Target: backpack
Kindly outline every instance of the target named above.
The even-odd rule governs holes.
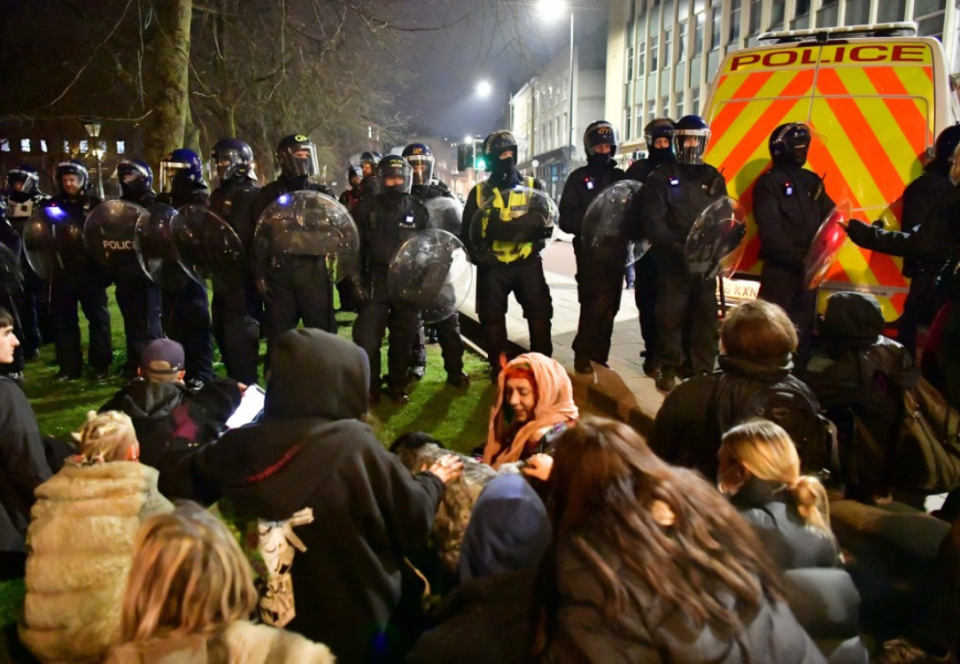
[[[902,390],[903,408],[896,443],[890,451],[887,461],[893,484],[899,487],[931,493],[949,492],[960,486],[960,433],[957,428],[960,423],[960,413],[949,405],[944,396],[922,376],[913,388]],[[884,449],[873,438],[866,426],[855,416],[858,435],[864,438],[866,443],[880,450]]]
[[[740,423],[757,418],[769,420],[781,426],[791,437],[799,453],[802,469],[814,473],[826,469],[837,469],[839,465],[836,446],[836,429],[830,421],[820,413],[819,403],[815,395],[807,385],[790,374],[776,384],[727,373],[720,375],[713,399],[714,408],[721,435]]]

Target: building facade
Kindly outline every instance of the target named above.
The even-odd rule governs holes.
[[[609,6],[605,115],[620,122],[623,156],[646,150],[642,128],[655,117],[677,118],[687,114],[699,114],[709,85],[725,55],[734,50],[758,44],[758,36],[764,32],[909,21],[916,21],[919,36],[935,36],[942,40],[951,72],[960,72],[960,57],[958,33],[958,0],[611,0]]]
[[[549,194],[558,199],[569,172],[586,162],[580,143],[584,131],[591,122],[603,118],[606,68],[605,63],[606,51],[601,32],[594,38],[587,38],[573,46],[573,81],[570,85],[571,59],[569,48],[565,49],[546,65],[538,75],[525,83],[510,99],[509,127],[518,140],[518,166],[521,171],[532,174],[543,181]],[[571,120],[571,89],[573,98]]]

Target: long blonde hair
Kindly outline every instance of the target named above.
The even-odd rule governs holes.
[[[832,535],[829,523],[829,508],[826,490],[817,478],[800,474],[800,461],[795,445],[787,432],[774,422],[762,419],[753,419],[733,428],[723,436],[722,445],[732,457],[740,463],[753,475],[764,481],[783,483],[795,500],[797,509],[807,526],[820,529]]]
[[[195,503],[184,502],[172,513],[153,516],[144,523],[136,538],[133,563],[123,601],[121,641],[143,643],[153,640],[194,635],[216,638],[232,622],[248,617],[259,599],[252,580],[252,572],[237,542],[222,523]]]

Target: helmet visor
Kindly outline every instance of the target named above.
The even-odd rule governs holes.
[[[312,144],[307,143],[288,147],[280,155],[280,167],[282,172],[289,177],[299,177],[316,175],[319,171],[316,147]]]
[[[688,129],[686,130],[677,130],[674,135],[673,145],[676,156],[678,162],[690,165],[698,165],[704,163],[703,159],[710,136],[710,130],[706,129]]]
[[[410,193],[414,181],[413,176],[413,167],[407,162],[400,163],[396,161],[390,161],[385,165],[381,162],[380,169],[380,175],[382,186],[385,191],[391,191],[405,193]]]
[[[434,171],[435,161],[434,156],[424,155],[412,155],[406,158],[412,168],[412,179],[413,184],[418,186],[427,184],[432,180]]]
[[[229,148],[217,151],[212,154],[209,164],[209,172],[216,175],[221,181],[232,177],[236,171],[236,167],[243,163],[243,159],[238,149]]]

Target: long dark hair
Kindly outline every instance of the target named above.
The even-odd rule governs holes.
[[[544,562],[539,581],[540,611],[536,650],[542,654],[552,636],[559,597],[557,593],[557,549],[568,548],[596,578],[604,591],[604,616],[614,628],[625,626],[654,597],[674,606],[698,628],[708,625],[718,636],[731,637],[743,631],[736,607],[754,608],[780,595],[780,585],[772,564],[762,552],[758,539],[726,499],[695,472],[668,465],[656,456],[637,432],[623,423],[596,418],[586,418],[559,437],[550,482],[554,542]],[[724,604],[714,595],[719,587],[730,591],[735,599],[733,608]]]

